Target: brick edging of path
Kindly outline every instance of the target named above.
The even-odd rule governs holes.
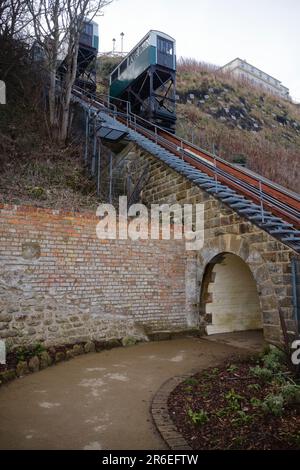
[[[186,375],[175,376],[165,382],[159,389],[154,396],[151,405],[151,414],[156,427],[160,434],[171,450],[190,450],[192,449],[182,435],[178,431],[169,413],[167,404],[170,393],[175,389],[175,387],[194,374],[184,374]]]

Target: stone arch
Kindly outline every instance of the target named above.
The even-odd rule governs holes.
[[[245,262],[251,272],[256,285],[259,302],[262,318],[262,324],[264,331],[265,338],[268,339],[268,327],[270,324],[278,326],[278,340],[279,338],[279,308],[274,286],[272,281],[266,264],[260,253],[254,248],[241,236],[233,234],[226,234],[207,241],[198,254],[197,272],[197,276],[200,286],[199,296],[200,324],[205,325],[210,325],[211,319],[206,311],[205,304],[210,301],[209,292],[206,291],[208,298],[204,298],[207,283],[211,282],[213,273],[213,265],[226,253],[235,255]]]

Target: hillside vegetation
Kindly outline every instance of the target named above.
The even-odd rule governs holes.
[[[97,92],[101,94],[107,94],[109,90],[109,77],[114,68],[119,64],[123,57],[106,55],[100,57],[97,61]]]
[[[0,203],[26,204],[67,209],[96,208],[98,203],[95,181],[91,179],[83,164],[83,151],[81,138],[74,136],[66,146],[61,147],[50,138],[45,112],[44,89],[43,85],[44,77],[40,70],[35,68],[31,61],[27,50],[22,43],[15,41],[8,41],[3,45],[0,39],[0,76],[5,78],[7,89],[7,104],[0,107]]]
[[[262,89],[254,86],[249,83],[218,72],[215,67],[199,63],[195,60],[181,59],[178,64],[177,77],[177,93],[178,97],[177,110],[178,119],[177,124],[177,133],[183,137],[210,151],[215,147],[217,154],[231,162],[245,163],[248,168],[261,174],[295,191],[299,191],[300,159],[300,106],[271,95]]]

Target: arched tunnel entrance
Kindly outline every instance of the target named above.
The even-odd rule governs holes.
[[[213,258],[208,264],[204,272],[201,288],[200,309],[200,314],[205,318],[208,334],[223,333],[238,331],[263,329],[262,315],[256,283],[251,272],[249,267],[243,259],[236,255],[231,253],[222,253]]]

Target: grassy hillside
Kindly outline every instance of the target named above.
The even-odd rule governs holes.
[[[177,127],[177,133],[183,137],[193,141],[198,145],[211,151],[214,145],[218,154],[227,160],[238,163],[245,162],[247,167],[295,191],[299,191],[300,159],[300,110],[299,106],[273,96],[261,89],[253,86],[246,82],[217,72],[214,67],[191,60],[182,60],[178,62],[177,83],[178,104],[177,109],[178,116]]]
[[[108,93],[109,85],[109,77],[114,68],[119,64],[123,57],[116,56],[112,56],[106,55],[108,56],[101,56],[97,61],[97,90],[99,93],[106,94]]]

